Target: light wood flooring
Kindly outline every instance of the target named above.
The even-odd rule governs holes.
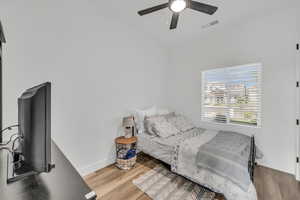
[[[162,162],[144,154],[139,154],[136,166],[132,169],[128,171],[123,171],[112,165],[97,171],[85,177],[87,184],[96,192],[98,196],[97,200],[151,200],[148,196],[136,187],[131,181],[153,168]],[[296,181],[292,175],[287,174],[267,168],[259,166],[257,166],[255,170],[255,184],[258,195],[258,200],[300,200],[300,183]],[[225,200],[222,196],[218,194],[218,200]]]

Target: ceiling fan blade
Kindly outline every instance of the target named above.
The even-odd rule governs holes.
[[[170,27],[171,31],[172,29],[176,29],[177,27],[179,17],[179,13],[173,13]]]
[[[144,15],[160,10],[168,7],[168,5],[170,4],[166,3],[164,4],[163,4],[156,6],[146,9],[139,11],[138,14],[142,16],[143,15]]]
[[[190,8],[197,11],[202,12],[207,14],[212,15],[217,11],[218,7],[202,3],[194,1],[190,1],[189,5],[189,9]]]

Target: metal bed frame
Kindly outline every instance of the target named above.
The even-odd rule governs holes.
[[[248,164],[248,169],[252,183],[254,180],[254,172],[256,163],[255,161],[256,157],[256,153],[255,138],[253,135],[251,138],[251,143],[250,152]]]

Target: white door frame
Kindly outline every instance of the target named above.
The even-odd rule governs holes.
[[[300,42],[300,31],[297,39],[298,41],[298,49],[296,49],[296,81],[298,82],[297,85],[299,87],[296,87],[296,119],[299,120],[298,123],[299,123],[296,127],[296,156],[299,160],[300,156],[300,49],[299,48]],[[295,176],[298,181],[300,181],[300,165],[299,161],[298,164],[296,161],[296,165]]]

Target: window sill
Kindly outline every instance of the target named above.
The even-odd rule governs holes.
[[[221,129],[225,128],[224,129],[232,128],[233,129],[237,128],[240,129],[259,130],[262,128],[261,125],[255,126],[244,125],[240,124],[226,123],[221,123],[209,121],[203,120],[199,121],[204,125],[205,124],[210,125]]]

